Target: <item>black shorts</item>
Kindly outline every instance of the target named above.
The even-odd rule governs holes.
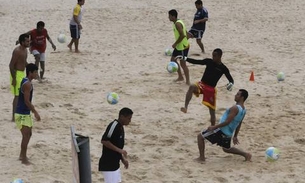
[[[190,47],[187,48],[183,50],[178,50],[175,48],[172,54],[173,57],[179,56],[179,55],[187,57],[188,56],[189,48]]]
[[[71,25],[70,23],[70,29],[71,37],[75,39],[79,39],[80,37],[80,31],[77,25]]]
[[[207,131],[200,132],[203,137],[204,138],[211,142],[212,144],[216,144],[215,143],[220,146],[228,149],[232,146],[230,146],[231,142],[231,137],[226,136],[220,129],[218,129],[216,130],[207,132]]]
[[[191,29],[191,31],[190,29],[188,33],[192,35],[194,39],[195,38],[198,39],[202,39],[202,35],[203,36],[205,30],[201,30]]]

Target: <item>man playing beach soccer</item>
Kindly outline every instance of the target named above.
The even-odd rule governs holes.
[[[198,97],[201,94],[203,94],[202,104],[209,108],[211,125],[215,125],[216,117],[215,113],[216,105],[216,101],[217,89],[215,88],[219,80],[224,73],[230,84],[227,85],[227,89],[231,91],[234,81],[230,73],[228,68],[223,64],[221,59],[222,55],[222,50],[218,48],[213,51],[212,55],[212,59],[208,58],[201,60],[197,60],[181,56],[177,56],[176,59],[182,59],[190,63],[195,64],[202,65],[206,65],[206,68],[200,81],[190,86],[186,94],[185,101],[185,106],[181,108],[181,112],[187,113],[188,106],[193,94]]]
[[[129,124],[131,120],[133,113],[132,109],[126,108],[122,108],[119,113],[119,117],[109,124],[104,133],[102,137],[101,142],[103,144],[103,148],[102,155],[99,161],[99,169],[103,174],[105,183],[117,183],[121,182],[120,163],[121,160],[127,170],[128,166],[129,168],[129,164],[127,158],[127,153],[124,149],[125,137],[124,126]]]
[[[76,6],[75,6],[73,10],[73,14],[71,19],[70,22],[70,26],[71,40],[69,44],[67,45],[71,52],[73,43],[75,46],[75,52],[78,53],[79,53],[79,48],[78,50],[80,36],[82,28],[83,28],[81,24],[82,17],[83,15],[83,11],[82,6],[84,5],[85,1],[86,0],[78,0],[78,2]]]
[[[178,16],[178,12],[175,10],[173,9],[168,12],[169,16],[169,20],[173,22],[173,28],[175,39],[176,40],[172,46],[173,49],[174,47],[174,50],[171,57],[171,61],[176,62],[178,61],[174,59],[176,56],[181,55],[186,57],[188,55],[189,47],[190,47],[189,43],[187,39],[187,32],[184,24],[183,21],[177,18]],[[184,80],[180,66],[181,66],[184,72],[186,79],[186,84],[189,85],[190,83],[189,71],[185,61],[184,60],[180,60],[180,65],[178,68],[178,77],[176,81],[182,81]]]
[[[220,119],[219,124],[210,126],[205,130],[198,134],[197,139],[198,147],[200,156],[196,159],[199,161],[205,161],[205,139],[209,141],[213,144],[217,144],[217,145],[221,146],[224,152],[239,155],[244,157],[246,161],[251,161],[251,154],[234,147],[231,147],[231,140],[233,135],[233,141],[234,145],[239,144],[238,135],[241,125],[246,113],[246,110],[244,104],[245,101],[248,97],[248,92],[244,89],[240,89],[235,96],[235,100],[236,104],[231,107],[227,109]]]
[[[56,48],[56,47],[49,35],[47,29],[45,29],[45,24],[43,21],[39,21],[38,23],[37,21],[36,29],[31,30],[26,33],[28,35],[30,35],[31,41],[30,46],[30,50],[31,54],[33,54],[35,58],[35,63],[37,66],[38,68],[40,64],[40,68],[41,67],[39,79],[44,79],[45,67],[46,56],[45,52],[47,45],[46,40],[48,40],[52,46],[52,47],[55,52]]]
[[[205,52],[203,43],[202,42],[202,37],[205,31],[206,25],[206,21],[208,21],[208,13],[207,9],[203,7],[203,4],[201,0],[197,0],[195,3],[195,5],[197,10],[194,16],[193,24],[187,35],[187,38],[196,38],[196,41],[200,48],[203,54]]]
[[[22,79],[19,92],[19,96],[15,115],[15,120],[17,128],[21,131],[22,136],[21,149],[19,158],[22,162],[22,163],[27,165],[31,164],[28,159],[27,154],[27,150],[28,144],[32,134],[32,130],[33,122],[31,115],[31,112],[33,112],[35,117],[37,121],[40,121],[40,116],[36,110],[32,103],[33,93],[33,86],[31,82],[33,79],[37,79],[38,75],[38,69],[37,65],[31,63],[26,66],[26,77]]]
[[[29,35],[23,34],[21,36],[20,34],[18,41],[20,45],[16,47],[13,51],[11,59],[9,66],[10,72],[10,87],[11,91],[14,96],[13,102],[12,105],[13,106],[12,113],[12,121],[15,121],[14,115],[15,113],[19,95],[19,90],[22,79],[26,76],[25,72],[25,68],[28,63],[27,62],[27,49],[30,45],[30,42]]]

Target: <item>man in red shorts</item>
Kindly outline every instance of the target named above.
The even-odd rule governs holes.
[[[182,59],[190,63],[195,64],[202,65],[206,65],[206,68],[202,77],[201,81],[197,82],[196,84],[192,84],[189,88],[186,94],[185,101],[185,106],[181,108],[181,112],[187,113],[188,105],[194,93],[198,98],[200,94],[203,94],[202,104],[209,108],[211,125],[215,125],[216,117],[215,113],[216,105],[216,97],[217,93],[216,86],[219,80],[224,73],[230,84],[227,85],[227,88],[230,92],[233,86],[234,81],[230,73],[228,68],[223,64],[221,60],[222,54],[222,50],[218,48],[213,51],[212,55],[212,59],[208,58],[201,60],[197,60],[185,57],[179,56],[175,59]]]

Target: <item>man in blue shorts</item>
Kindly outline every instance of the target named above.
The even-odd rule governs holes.
[[[78,53],[79,53],[79,48],[78,50],[80,36],[82,27],[81,23],[83,12],[82,6],[84,5],[85,1],[86,0],[78,0],[78,2],[76,6],[74,7],[73,11],[73,15],[70,21],[70,28],[71,38],[72,38],[70,42],[67,46],[69,47],[70,51],[72,51],[72,46],[74,42],[75,48],[75,52]]]
[[[246,161],[251,161],[251,154],[243,151],[234,147],[231,147],[231,140],[233,135],[233,141],[234,145],[240,144],[237,138],[241,125],[246,113],[246,110],[244,104],[245,101],[248,97],[248,92],[244,89],[240,89],[235,96],[236,104],[231,107],[227,109],[220,119],[219,124],[212,126],[210,126],[205,130],[198,134],[197,139],[198,147],[200,156],[196,159],[199,161],[205,161],[205,139],[209,141],[213,144],[217,144],[217,145],[221,146],[224,152],[239,155],[244,157]]]
[[[202,53],[204,53],[205,52],[203,43],[202,42],[202,37],[205,31],[206,23],[207,20],[208,22],[208,13],[207,9],[203,7],[203,4],[201,0],[197,0],[195,3],[197,10],[194,16],[193,24],[191,28],[188,33],[187,38],[196,38],[196,41],[199,46],[201,49]]]

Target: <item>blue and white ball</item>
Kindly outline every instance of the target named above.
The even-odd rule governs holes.
[[[178,67],[179,67],[177,63],[172,61],[168,63],[167,67],[167,71],[170,73],[177,72],[178,71]]]
[[[265,152],[265,156],[267,161],[272,162],[277,161],[279,159],[280,155],[280,153],[278,149],[274,147],[269,147]]]
[[[119,100],[119,95],[118,94],[114,92],[110,92],[109,94],[108,92],[107,98],[107,102],[110,104],[117,104]]]
[[[14,179],[11,183],[24,183],[22,179],[16,178],[18,179]]]
[[[285,79],[285,74],[283,72],[279,72],[277,75],[277,80],[280,81],[284,81]]]
[[[172,56],[173,50],[172,48],[168,48],[166,49],[165,50],[165,55],[168,56]]]
[[[66,35],[61,33],[61,34],[58,35],[57,39],[59,43],[65,43],[66,41]]]

